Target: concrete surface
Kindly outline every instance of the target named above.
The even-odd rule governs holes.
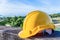
[[[2,27],[4,28],[0,27],[1,31],[0,29],[0,40],[60,40],[60,29],[58,30],[54,30],[56,31],[50,36],[35,36],[30,38],[22,39],[17,36],[18,32],[22,31],[21,30],[20,28],[16,28],[6,27],[7,28]],[[58,27],[59,29],[60,27],[60,26]],[[57,29],[57,27],[55,28]],[[1,30],[1,28],[2,28],[2,29]]]

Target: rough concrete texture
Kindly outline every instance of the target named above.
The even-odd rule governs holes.
[[[60,31],[55,31],[54,34],[53,34],[50,36],[35,36],[30,38],[22,39],[17,36],[18,32],[22,29],[18,28],[6,28],[2,30],[0,30],[0,40],[60,40]]]
[[[0,29],[0,40],[22,40],[17,36],[18,32],[22,29],[19,28],[17,28],[7,27],[1,26]]]

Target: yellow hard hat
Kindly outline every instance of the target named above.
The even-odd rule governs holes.
[[[21,38],[26,38],[36,35],[39,31],[44,30],[49,28],[54,29],[55,27],[53,23],[52,22],[51,18],[44,12],[36,10],[37,11],[33,11],[28,14],[25,19],[23,25],[23,30],[18,33],[18,36]]]

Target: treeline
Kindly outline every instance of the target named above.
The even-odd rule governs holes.
[[[13,17],[0,17],[0,25],[7,26],[5,25],[9,25],[13,27],[22,27],[23,25],[23,23],[25,16],[15,16]],[[50,14],[49,16],[53,17],[51,18],[60,17],[60,13],[55,13],[57,14]]]
[[[13,27],[22,27],[25,16],[16,16],[14,17],[6,17],[0,18],[0,25],[5,25],[3,26],[8,25],[9,25]]]
[[[50,14],[51,18],[60,17],[60,13],[53,13],[55,14]]]

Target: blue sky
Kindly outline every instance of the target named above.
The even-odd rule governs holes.
[[[59,13],[60,11],[60,0],[0,0],[0,15],[7,16],[16,16],[14,15],[19,16],[19,15],[23,16],[30,12],[34,10],[40,10],[46,12],[48,14]]]

